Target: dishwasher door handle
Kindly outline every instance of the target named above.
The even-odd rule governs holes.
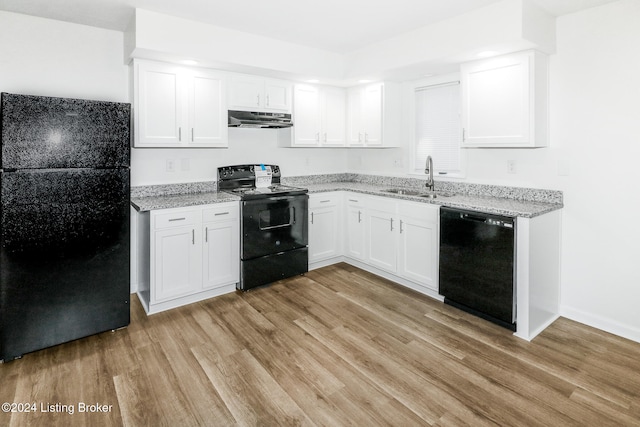
[[[464,213],[461,213],[460,216],[461,219],[464,219],[478,222],[482,222],[482,223],[486,222],[486,220],[487,218],[482,216]]]

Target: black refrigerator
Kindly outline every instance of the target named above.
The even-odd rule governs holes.
[[[130,225],[129,220],[130,184],[130,104],[1,93],[0,222],[0,361],[12,360],[30,352],[128,325],[130,320]]]

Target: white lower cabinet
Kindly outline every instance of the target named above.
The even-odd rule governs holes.
[[[238,282],[239,278],[240,259],[239,244],[239,212],[237,203],[203,210],[203,225],[202,233],[204,237],[203,248],[203,289],[212,289]]]
[[[399,220],[398,275],[421,284],[433,290],[438,292],[439,250],[439,207],[431,205],[408,202],[398,202],[398,216]]]
[[[340,211],[341,202],[339,193],[326,193],[310,194],[309,199],[309,263],[328,259],[340,255]]]
[[[356,193],[346,192],[344,196],[344,202],[346,214],[345,219],[344,248],[344,255],[353,259],[361,261],[365,260],[365,224],[364,219],[367,197]]]
[[[369,201],[369,205],[365,216],[366,232],[368,236],[367,244],[366,259],[370,265],[395,273],[397,269],[397,230],[393,228],[398,226],[396,211],[396,201],[373,197]]]
[[[310,227],[309,252],[311,269],[313,262],[342,255],[342,259],[355,265],[379,274],[387,274],[387,278],[433,296],[437,296],[438,290],[439,206],[426,203],[416,202],[349,192],[344,192],[337,202],[344,205],[341,223],[332,227],[340,236],[337,240],[342,249],[336,252],[333,242],[334,232],[330,230],[333,221],[318,220],[324,227]],[[320,193],[313,195],[317,201],[332,198],[334,193]],[[309,210],[314,213],[314,218],[321,218],[314,212],[322,212],[316,205]],[[331,202],[332,210],[340,212],[340,205],[334,208]],[[314,237],[314,233],[322,233],[326,234]],[[323,197],[323,194],[332,195]]]
[[[193,293],[199,290],[201,279],[200,245],[196,246],[194,226],[187,226],[155,231],[153,239],[154,240],[153,251],[154,255],[152,263],[153,267],[152,279],[154,286],[151,293],[153,301],[162,301]]]
[[[139,284],[138,295],[148,315],[233,291],[239,279],[239,207],[237,201],[189,208],[164,209],[140,214],[137,225],[138,234]]]

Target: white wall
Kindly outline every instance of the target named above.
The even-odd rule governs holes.
[[[338,173],[345,172],[347,168],[347,157],[345,149],[312,149],[284,148],[278,146],[278,130],[270,129],[229,129],[229,148],[225,149],[132,149],[132,186],[145,185],[216,180],[216,167],[234,164],[269,163],[280,165],[285,176],[306,175],[324,173]],[[175,160],[176,172],[166,172],[166,160]],[[190,171],[182,170],[183,161],[188,162]]]
[[[72,97],[121,102],[128,102],[128,74],[122,58],[123,33],[119,32],[0,11],[0,91],[48,96]]]

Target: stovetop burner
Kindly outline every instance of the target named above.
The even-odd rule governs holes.
[[[288,186],[280,184],[280,168],[276,165],[238,165],[218,168],[218,188],[223,191],[238,195],[244,200],[248,199],[261,198],[283,195],[291,195],[306,194],[308,190],[303,188]],[[260,170],[264,167],[266,170],[271,169],[271,177],[272,185],[265,187],[256,187],[256,169]]]

